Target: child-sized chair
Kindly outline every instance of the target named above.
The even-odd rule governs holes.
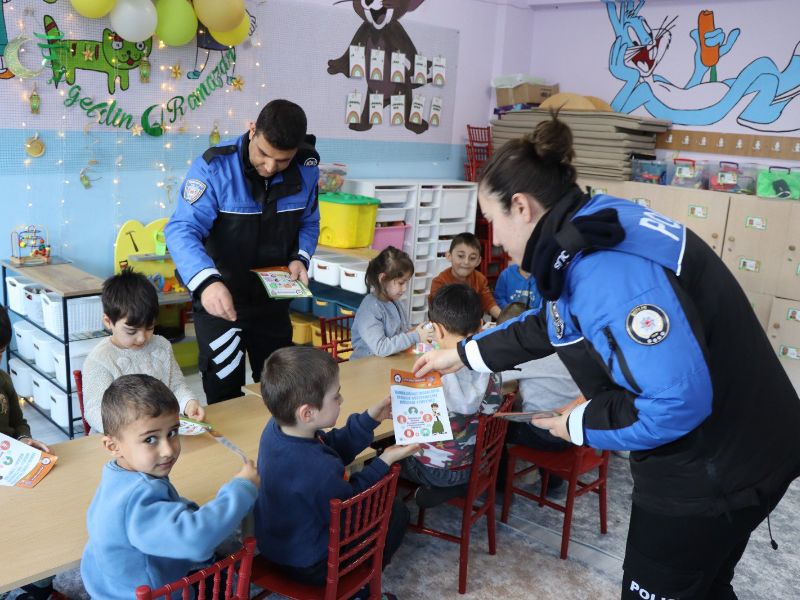
[[[155,590],[146,585],[140,586],[136,589],[136,600],[157,600],[161,598],[168,600],[172,598],[174,593],[182,592],[180,598],[186,600],[193,597],[197,600],[241,600],[248,600],[249,595],[252,563],[256,546],[256,539],[252,537],[245,539],[243,548],[225,558],[178,581],[167,584]],[[223,573],[225,577],[225,589],[220,589]],[[209,577],[213,577],[212,589],[210,589],[207,581]],[[197,596],[192,596],[192,587],[196,584]],[[235,567],[239,562],[238,571]]]
[[[574,446],[562,451],[547,451],[537,450],[520,445],[509,446],[507,468],[501,522],[507,523],[510,503],[514,493],[538,502],[539,506],[548,506],[565,514],[560,555],[561,559],[567,558],[570,531],[575,498],[592,491],[599,495],[600,526],[602,535],[607,533],[607,481],[609,458],[609,451],[604,451],[599,454],[592,448]],[[551,474],[564,479],[567,483],[566,505],[561,505],[546,498],[548,481]],[[537,468],[542,471],[541,489],[538,495],[514,486],[512,481]],[[590,482],[582,482],[577,478],[598,468],[598,477]],[[534,464],[518,471],[514,471],[517,459]]]
[[[327,582],[325,586],[308,585],[288,578],[272,563],[262,557],[257,557],[253,564],[252,583],[266,590],[255,598],[264,598],[274,592],[296,600],[337,600],[351,598],[366,585],[370,585],[370,599],[375,600],[381,597],[382,557],[400,469],[399,465],[394,464],[387,475],[368,489],[345,501],[334,499],[330,500],[331,514],[329,533]]]
[[[82,374],[81,370],[73,370],[73,376],[76,384],[75,391],[78,399],[82,423],[84,432],[84,436],[88,436],[91,428],[85,418],[82,383]]]
[[[494,555],[496,551],[495,499],[496,493],[495,487],[508,424],[507,420],[489,415],[478,415],[479,420],[470,476],[465,497],[452,498],[446,502],[462,509],[461,531],[458,536],[426,527],[424,523],[426,509],[420,507],[416,524],[409,525],[411,530],[460,544],[459,573],[459,581],[458,590],[460,594],[466,593],[470,532],[472,526],[482,517],[486,516],[489,550],[489,554]],[[499,410],[503,412],[511,411],[514,400],[514,394],[507,394]],[[482,503],[478,500],[485,494]]]
[[[352,350],[351,334],[351,330],[354,317],[349,315],[330,318],[320,317],[321,339],[321,348],[332,355],[337,362],[343,362],[347,361]]]

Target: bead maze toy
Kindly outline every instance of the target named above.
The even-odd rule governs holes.
[[[11,231],[11,251],[10,262],[16,265],[27,266],[49,264],[51,259],[51,247],[48,240],[48,234],[46,229],[37,225],[28,225]]]

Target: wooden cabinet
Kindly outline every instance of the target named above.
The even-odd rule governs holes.
[[[792,206],[787,231],[780,249],[781,253],[776,291],[776,295],[783,298],[800,298],[800,202],[787,202]]]
[[[800,301],[779,298],[775,298],[773,303],[767,330],[767,334],[778,357],[796,389],[800,389]]]
[[[723,242],[728,215],[730,198],[727,194],[697,190],[666,187],[667,190],[674,190],[670,208],[672,213],[667,215],[688,227],[709,245],[717,255],[722,256]]]

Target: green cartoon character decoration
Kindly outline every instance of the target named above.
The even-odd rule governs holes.
[[[87,40],[62,40],[60,44],[54,47],[54,57],[51,61],[54,82],[56,87],[63,77],[69,85],[75,84],[76,70],[88,70],[107,74],[108,92],[112,94],[116,91],[116,81],[118,77],[120,90],[127,90],[129,86],[129,72],[141,66],[152,49],[152,39],[136,43],[125,40],[106,27],[101,41]],[[43,19],[46,36],[57,36],[61,33],[53,18],[46,14]]]
[[[444,434],[444,428],[443,424],[440,419],[441,415],[438,403],[431,403],[431,411],[435,419],[435,421],[432,426],[431,431],[432,434]]]

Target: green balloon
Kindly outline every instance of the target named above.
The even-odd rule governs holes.
[[[196,15],[192,6],[188,0],[158,0],[156,5],[157,19],[156,36],[169,46],[181,46],[187,44],[195,37],[198,23]]]

